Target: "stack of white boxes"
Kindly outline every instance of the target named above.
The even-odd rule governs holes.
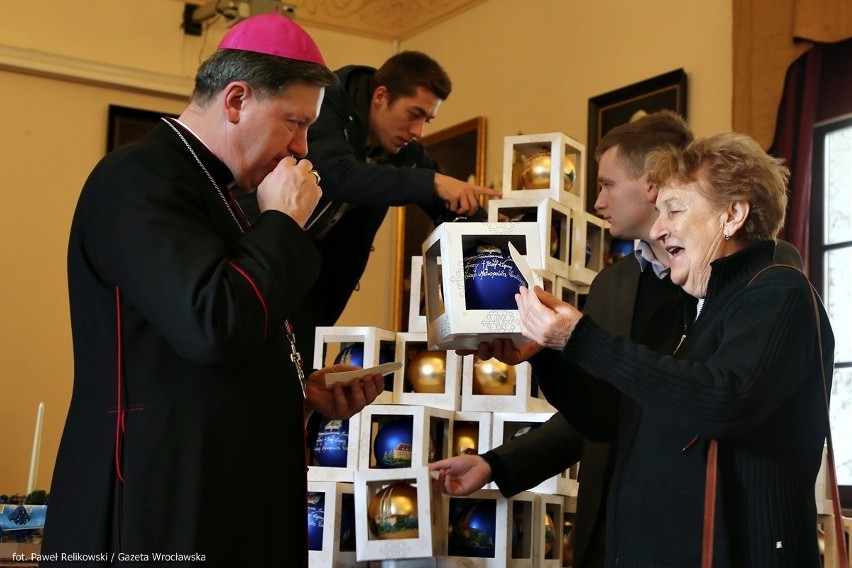
[[[470,567],[556,568],[563,565],[562,531],[564,519],[574,510],[577,488],[576,466],[510,499],[502,497],[493,483],[466,497],[450,497],[433,490],[427,464],[469,450],[480,454],[546,421],[555,411],[539,392],[528,362],[514,367],[515,387],[511,394],[480,394],[473,385],[477,362],[474,355],[458,356],[455,349],[475,349],[479,342],[505,336],[522,343],[516,310],[466,310],[464,303],[463,251],[473,239],[489,241],[504,250],[511,241],[535,272],[536,283],[570,303],[581,306],[593,276],[603,267],[607,222],[585,212],[584,146],[562,133],[506,137],[503,198],[489,201],[489,223],[446,223],[437,228],[423,244],[423,256],[411,258],[412,283],[408,328],[404,333],[368,327],[317,328],[314,368],[331,365],[336,354],[351,344],[361,344],[364,368],[385,362],[391,351],[404,366],[393,374],[393,388],[348,421],[348,444],[345,467],[321,467],[312,459],[308,474],[312,498],[324,497],[325,506],[321,550],[310,551],[311,566]],[[400,481],[416,488],[417,537],[393,539],[378,538],[368,528],[368,511],[372,498]],[[495,502],[494,556],[469,558],[458,553],[453,534],[458,512],[487,499]],[[411,446],[402,449],[411,467],[378,468],[373,445],[382,427],[402,417],[411,422]],[[419,364],[412,356],[426,350],[443,357],[445,379],[443,392],[414,392],[409,368]],[[549,188],[529,190],[519,186],[520,170],[530,157],[544,150],[551,153],[551,182]],[[573,164],[572,180],[566,177],[567,161]],[[421,313],[421,291],[426,295],[425,313]]]
[[[593,278],[605,266],[608,222],[585,211],[586,187],[584,162],[585,146],[561,132],[505,137],[504,153],[503,198],[489,201],[488,216],[490,223],[517,218],[534,219],[539,227],[544,261],[541,273],[546,290],[576,306],[581,306]],[[547,189],[523,189],[523,167],[532,156],[549,151],[551,158],[551,182]],[[574,175],[569,177],[564,172],[574,170]]]

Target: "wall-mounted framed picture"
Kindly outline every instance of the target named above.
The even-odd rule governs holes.
[[[586,210],[593,213],[597,192],[597,163],[594,157],[597,144],[606,133],[615,126],[629,122],[649,113],[662,110],[672,110],[687,119],[687,77],[685,71],[681,68],[590,98],[588,114],[587,173]]]
[[[111,151],[120,145],[137,140],[145,135],[165,116],[176,117],[172,114],[115,105],[109,105],[108,112],[107,152]]]
[[[463,180],[473,179],[475,184],[484,186],[485,170],[486,117],[479,116],[423,137],[421,142],[433,159],[441,165],[447,175]],[[416,205],[409,204],[398,208],[396,245],[394,269],[395,276],[393,321],[398,331],[405,331],[409,307],[409,297],[411,289],[411,258],[422,254],[422,244],[435,228],[430,218]]]

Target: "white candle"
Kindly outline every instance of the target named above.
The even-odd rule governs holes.
[[[38,408],[31,457],[30,466],[27,489],[27,495],[34,491],[37,474],[43,421],[44,407],[44,403],[40,402]]]

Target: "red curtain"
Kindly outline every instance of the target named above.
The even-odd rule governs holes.
[[[812,209],[812,190],[811,186],[813,135],[814,125],[821,121],[852,113],[852,39],[832,44],[816,44],[793,63],[787,73],[773,142],[769,152],[784,159],[791,171],[789,204],[786,222],[781,237],[790,242],[801,252],[806,272],[821,272],[821,258],[811,254],[810,232]]]
[[[809,223],[810,219],[812,147],[822,54],[822,45],[816,45],[794,62],[788,71],[779,111],[774,139],[769,153],[784,159],[787,166],[791,171],[789,203],[785,226],[780,237],[790,242],[799,250],[802,257],[805,271],[809,271]]]

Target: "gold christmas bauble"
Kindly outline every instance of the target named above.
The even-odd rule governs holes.
[[[415,393],[444,393],[446,386],[446,351],[436,351],[424,350],[415,354],[407,364],[406,375]]]
[[[562,545],[563,559],[563,565],[570,566],[573,562],[573,545],[571,537],[573,530],[573,520],[566,517],[564,521]]]
[[[419,538],[417,489],[408,483],[397,482],[379,491],[373,495],[369,503],[367,513],[370,531],[377,539],[388,539]]]
[[[458,421],[453,423],[453,434],[452,455],[456,456],[464,454],[471,454],[476,455],[478,452],[478,447],[479,433],[477,423],[464,421]]]
[[[545,514],[545,519],[544,536],[545,540],[544,551],[546,559],[550,556],[556,541],[556,534],[553,521],[550,514]]]
[[[524,166],[521,178],[523,185],[523,189],[546,189],[550,187],[551,164],[551,156],[549,151],[542,151],[532,155],[524,161]],[[573,186],[576,176],[576,169],[573,161],[570,157],[566,156],[563,163],[564,187],[564,191],[569,191]]]
[[[515,391],[516,379],[516,374],[514,366],[508,365],[493,358],[486,361],[483,361],[476,356],[474,364],[473,379],[472,389],[474,394],[481,395],[513,395]]]
[[[555,226],[551,226],[550,237],[550,242],[549,253],[552,258],[559,258],[560,238],[558,230]]]

